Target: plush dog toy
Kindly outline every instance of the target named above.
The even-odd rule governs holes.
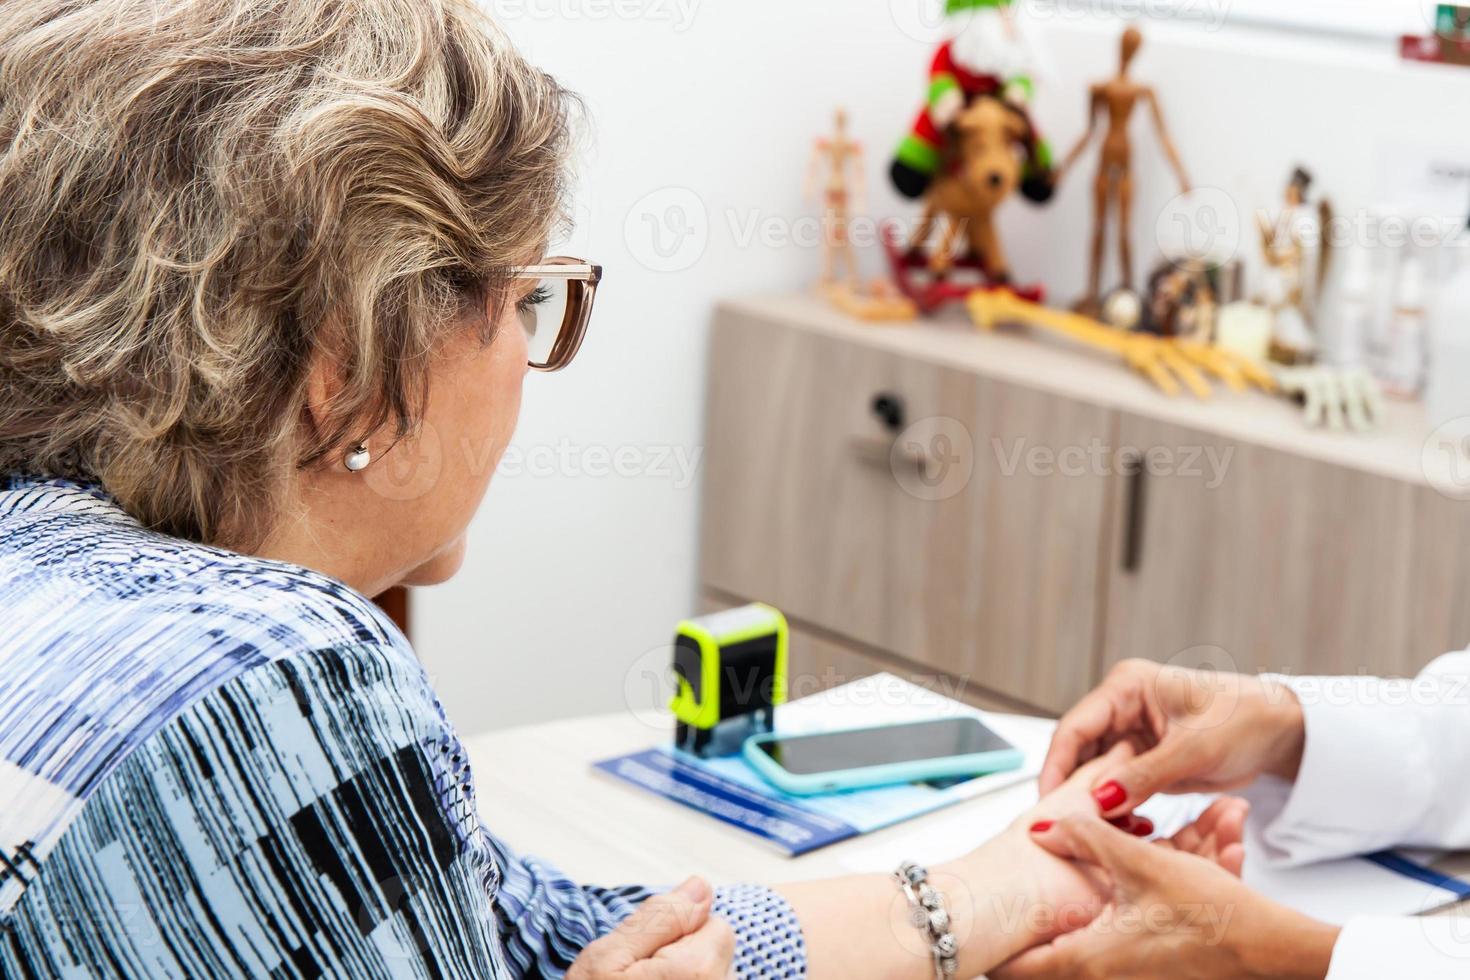
[[[1054,189],[1050,148],[1031,125],[1027,108],[1034,91],[1038,57],[1013,18],[1010,8],[1012,0],[946,0],[946,16],[955,23],[955,35],[938,50],[931,65],[928,102],[899,146],[890,173],[895,188],[906,197],[919,198],[926,193],[942,165],[945,134],[966,106],[980,96],[996,96],[1013,105],[1026,121],[1027,133],[1024,144],[1026,160],[1020,190],[1029,199],[1040,203],[1049,199]]]

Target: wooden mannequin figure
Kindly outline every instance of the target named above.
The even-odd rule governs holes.
[[[822,193],[823,209],[822,230],[823,269],[820,285],[830,286],[838,282],[837,266],[841,265],[845,271],[843,278],[850,289],[857,291],[859,283],[857,260],[850,240],[849,229],[855,200],[860,200],[863,190],[863,150],[861,144],[849,138],[847,112],[839,108],[835,115],[835,130],[832,136],[818,139],[813,148],[806,190],[806,199],[811,200],[824,168],[826,177]]]
[[[1122,35],[1120,72],[1115,78],[1091,86],[1088,130],[1061,165],[1059,176],[1068,172],[1092,142],[1104,113],[1108,122],[1100,153],[1100,165],[1094,188],[1094,227],[1088,290],[1076,309],[1095,317],[1100,309],[1102,267],[1105,257],[1109,212],[1116,210],[1123,288],[1133,289],[1132,223],[1133,191],[1132,145],[1128,129],[1135,108],[1142,102],[1148,106],[1162,148],[1178,176],[1183,194],[1190,190],[1189,180],[1176,148],[1168,132],[1158,98],[1152,88],[1133,81],[1128,72],[1142,45],[1142,34],[1131,26]]]

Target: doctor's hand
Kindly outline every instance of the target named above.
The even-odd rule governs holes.
[[[1189,851],[1188,842],[1178,849],[1146,843],[1095,817],[1067,817],[1032,835],[1033,840],[1055,855],[1103,873],[1113,889],[1106,904],[1088,926],[1026,952],[990,974],[992,980],[1046,980],[1050,978],[1237,980],[1244,978],[1320,979],[1327,975],[1338,930],[1276,904],[1249,889],[1227,868]]]
[[[669,894],[655,896],[642,903],[636,911],[609,934],[587,945],[566,974],[567,980],[724,980],[733,975],[734,933],[724,921],[709,915],[714,894],[705,880],[693,876]]]
[[[1114,668],[1101,686],[1083,698],[1060,722],[1039,778],[1043,795],[1064,783],[1080,767],[1105,754],[1119,743],[1130,743],[1138,753],[1130,758],[1110,759],[1100,766],[1090,786],[1103,816],[1124,816],[1156,793],[1220,792],[1241,788],[1267,772],[1293,782],[1300,767],[1305,736],[1302,709],[1296,695],[1283,685],[1249,676],[1166,666],[1143,660],[1127,660]]]

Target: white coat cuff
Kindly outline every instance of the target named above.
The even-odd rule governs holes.
[[[1252,800],[1268,859],[1290,865],[1373,852],[1408,841],[1432,801],[1433,784],[1429,745],[1421,736],[1421,710],[1414,702],[1416,681],[1357,677],[1275,677],[1297,693],[1305,715],[1305,750],[1298,778],[1287,794],[1278,780],[1267,780],[1247,794]]]
[[[1399,918],[1360,917],[1349,921],[1342,931],[1334,949],[1327,980],[1382,980],[1393,976],[1419,980],[1462,980],[1470,975],[1470,918],[1455,917]]]

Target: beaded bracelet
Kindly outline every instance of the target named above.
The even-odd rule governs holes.
[[[930,953],[933,959],[936,980],[947,980],[957,972],[958,941],[949,930],[950,918],[945,906],[943,894],[929,884],[927,870],[911,860],[902,864],[893,874],[909,903],[911,922],[923,933],[930,944]]]

